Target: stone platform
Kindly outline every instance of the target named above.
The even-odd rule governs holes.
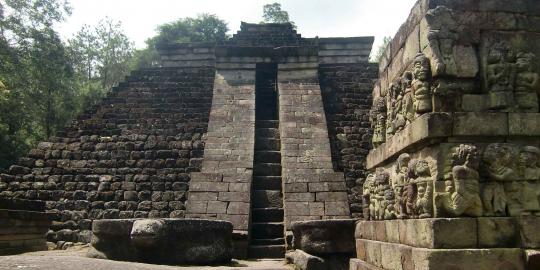
[[[0,255],[14,254],[31,251],[47,250],[45,235],[51,224],[48,216],[44,211],[45,206],[43,202],[13,199],[15,200],[0,200]]]
[[[357,259],[351,260],[350,269],[487,269],[536,269],[528,267],[534,264],[537,259],[537,252],[532,252],[540,247],[537,229],[540,225],[540,217],[524,216],[522,217],[492,217],[470,218],[443,218],[373,221],[361,221],[357,223],[355,233],[356,241]]]
[[[89,257],[104,259],[175,265],[185,264],[200,265],[208,265],[229,263],[232,258],[232,226],[231,222],[196,219],[119,219],[117,220],[101,220],[93,222],[93,232],[92,247],[88,253]]]

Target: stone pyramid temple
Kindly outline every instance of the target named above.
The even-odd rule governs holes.
[[[386,49],[379,64],[368,63],[374,37],[324,38],[302,38],[290,24],[242,24],[239,32],[223,43],[159,44],[161,67],[135,71],[98,105],[77,118],[70,127],[41,143],[0,177],[0,215],[6,212],[10,224],[28,224],[0,236],[0,250],[18,247],[37,248],[48,242],[92,242],[93,257],[148,262],[216,264],[235,258],[284,258],[298,269],[402,270],[407,269],[505,270],[540,269],[540,46],[540,2],[536,0],[418,0],[407,19]]]

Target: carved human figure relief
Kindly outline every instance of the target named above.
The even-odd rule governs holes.
[[[396,89],[392,89],[396,86],[394,85],[390,85],[388,93],[386,97],[387,107],[386,131],[386,138],[390,138],[394,133],[395,135],[394,121],[396,113],[396,93],[397,95]]]
[[[454,47],[459,37],[458,30],[458,24],[454,18],[454,14],[452,10],[445,6],[439,6],[436,8],[428,11],[425,17],[429,28],[428,37],[433,53],[434,70],[436,74],[442,75],[457,76],[457,66],[454,54]]]
[[[413,85],[414,80],[413,79],[413,74],[407,70],[403,75],[401,81],[401,88],[403,92],[403,99],[401,108],[402,110],[401,114],[403,115],[405,119],[406,125],[410,123],[414,120],[415,114],[414,106]]]
[[[521,184],[522,212],[521,215],[540,215],[540,205],[537,188],[538,188],[537,183],[528,181],[520,181],[519,184]]]
[[[403,103],[404,94],[400,84],[390,84],[390,91],[393,105],[392,112],[393,114],[391,118],[392,119],[392,123],[391,129],[393,135],[398,132],[404,128],[406,124],[406,119],[404,114]]]
[[[432,217],[433,205],[432,201],[433,195],[433,180],[431,176],[431,172],[429,163],[424,160],[415,160],[410,163],[409,169],[409,174],[410,178],[409,182],[416,185],[417,189],[417,194],[414,208],[415,212],[415,216],[422,218],[427,218]]]
[[[520,149],[519,157],[518,162],[518,170],[520,178],[526,180],[540,180],[540,149],[536,147],[532,146],[525,146]]]
[[[525,52],[519,52],[516,57],[516,65],[515,98],[516,106],[519,111],[538,112],[539,108],[538,99],[538,95],[540,88],[540,76],[534,69],[536,58],[536,54]]]
[[[478,171],[479,165],[479,155],[476,147],[472,145],[462,144],[454,148],[450,157],[451,161],[451,180],[446,183],[446,189],[444,193],[437,195],[435,203],[440,212],[445,212],[452,216],[461,216],[463,215],[475,217],[482,216],[483,210],[479,187],[479,175]]]
[[[514,82],[516,77],[516,69],[515,65],[516,57],[514,52],[507,45],[501,42],[493,45],[489,50],[487,57],[486,75],[489,92],[489,104],[491,109],[505,109],[510,107],[513,103]]]
[[[486,176],[487,183],[485,185],[482,194],[482,200],[484,205],[485,215],[492,216],[502,216],[506,215],[506,210],[508,201],[502,182],[507,181],[513,181],[517,179],[517,175],[514,162],[515,160],[515,155],[511,146],[507,144],[495,143],[487,146],[483,155],[483,165]]]
[[[511,181],[517,179],[517,174],[515,168],[515,157],[514,152],[511,146],[507,144],[499,143],[494,143],[488,145],[485,150],[483,156],[483,160],[484,169],[487,175],[490,180],[501,181]]]
[[[375,193],[374,192],[374,178],[375,178],[374,174],[368,174],[365,181],[363,185],[363,192],[362,197],[363,209],[364,219],[368,220],[373,219],[375,211],[374,206],[375,208],[374,203],[371,199],[371,194]]]
[[[398,218],[407,218],[408,216],[406,208],[407,199],[406,197],[406,193],[404,197],[405,187],[406,183],[407,185],[408,175],[408,165],[410,161],[410,155],[406,153],[402,153],[398,158],[396,164],[395,170],[395,174],[392,181],[392,185],[394,190],[395,196],[395,208],[396,214]]]
[[[432,110],[432,91],[430,82],[431,78],[431,71],[430,67],[429,60],[424,54],[418,54],[415,58],[413,64],[413,72],[414,78],[412,82],[413,93],[414,101],[414,110],[417,114],[421,114],[433,111]]]
[[[383,144],[386,140],[386,122],[387,112],[386,103],[384,98],[378,98],[375,103],[371,112],[371,119],[373,131],[372,143],[375,148]]]
[[[394,199],[393,191],[390,184],[390,177],[387,171],[381,168],[379,168],[376,173],[375,179],[377,188],[376,191],[376,199],[375,214],[377,220],[391,219],[395,218],[395,211],[393,210],[394,204]]]

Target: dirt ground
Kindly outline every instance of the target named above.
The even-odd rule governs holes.
[[[210,269],[211,270],[231,270],[235,269],[244,270],[292,270],[290,266],[285,266],[283,260],[252,260],[254,261],[235,260],[228,266],[189,266],[182,267],[146,264],[140,263],[124,262],[96,259],[89,258],[85,257],[88,247],[86,246],[76,246],[66,250],[58,250],[33,252],[10,256],[0,256],[0,270],[10,269],[29,270],[82,270],[86,269],[97,270],[179,270],[183,269],[196,270]]]

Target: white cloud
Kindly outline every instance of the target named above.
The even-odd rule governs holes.
[[[254,22],[260,22],[262,15],[262,5],[277,1],[273,0],[155,0],[151,1],[135,0],[70,0],[74,9],[71,17],[64,23],[60,25],[60,32],[66,39],[74,33],[84,24],[92,25],[107,16],[122,22],[126,34],[135,42],[137,47],[144,47],[144,40],[154,35],[157,25],[172,21],[184,17],[193,17],[201,13],[208,13],[215,14],[229,23],[232,34],[238,31],[241,21]],[[365,36],[376,36],[376,47],[384,36],[393,36],[399,27],[406,19],[415,1],[416,0],[278,0],[282,5],[283,9],[288,11],[291,18],[297,24],[299,33],[306,37]]]

